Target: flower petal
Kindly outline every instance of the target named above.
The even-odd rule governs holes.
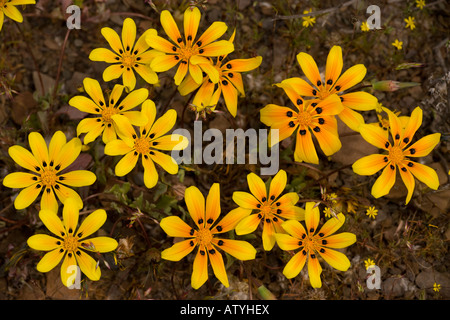
[[[85,170],[75,170],[59,176],[59,180],[63,183],[70,186],[75,187],[79,187],[92,185],[96,180],[96,176],[93,172]]]
[[[212,230],[216,233],[224,233],[234,229],[241,220],[246,217],[250,215],[252,211],[251,209],[246,209],[239,207],[232,210],[222,218]]]
[[[303,268],[306,262],[306,257],[308,257],[301,252],[303,251],[301,251],[297,253],[288,261],[283,270],[283,274],[289,279],[296,277],[300,272]]]
[[[374,154],[372,155],[366,156],[356,161],[352,166],[354,172],[360,175],[372,175],[384,168],[387,164],[384,159],[386,158],[386,156],[381,154]]]
[[[343,110],[339,113],[339,118],[352,130],[357,132],[360,130],[360,126],[365,123],[364,120],[363,116],[357,112],[345,106]]]
[[[222,36],[226,31],[228,27],[227,26],[224,22],[222,22],[216,21],[211,24],[200,37],[196,42],[198,46],[199,41],[201,44],[200,48],[216,40]]]
[[[136,78],[132,69],[128,68],[124,71],[123,76],[123,85],[127,87],[129,91],[130,91],[134,90],[136,83]]]
[[[172,129],[176,122],[177,116],[177,112],[173,109],[169,109],[166,113],[157,120],[156,120],[148,133],[149,136],[153,134],[153,139],[156,139],[160,137],[165,134]]]
[[[360,91],[359,92],[355,92],[344,94],[339,97],[343,100],[342,102],[344,106],[353,109],[353,110],[364,111],[372,110],[376,108],[378,101],[376,97],[366,92]]]
[[[222,239],[213,238],[212,242],[224,251],[236,258],[243,261],[255,259],[256,253],[256,249],[252,245],[245,241],[228,239]],[[220,240],[222,241],[220,245],[218,244]]]
[[[59,248],[58,248],[45,254],[41,260],[39,262],[36,267],[38,271],[44,273],[48,272],[58,265],[62,258],[64,254],[64,249],[61,253]]]
[[[184,33],[186,40],[187,46],[189,46],[196,37],[196,36],[198,29],[201,16],[200,10],[196,7],[186,9],[184,13]],[[191,38],[191,40],[187,39]]]
[[[194,260],[193,267],[193,271],[191,277],[191,285],[193,289],[197,289],[199,288],[207,281],[208,277],[208,258],[207,254],[203,251],[203,248],[199,248],[199,249]],[[205,253],[203,254],[199,253],[202,251]]]
[[[31,152],[21,146],[17,145],[15,145],[8,148],[8,152],[11,158],[20,166],[31,171],[37,172],[37,173],[41,170],[40,165],[40,164]]]
[[[124,66],[121,64],[114,64],[110,66],[106,67],[102,75],[103,81],[107,82],[118,78],[122,76],[125,70]]]
[[[347,271],[351,264],[350,263],[349,259],[342,253],[335,250],[327,249],[326,248],[324,252],[319,252],[319,253],[322,257],[329,265],[338,270],[343,271]]]
[[[215,57],[228,54],[234,51],[234,44],[226,40],[220,40],[214,42],[207,45],[202,48],[203,52],[201,55],[203,56],[210,57]]]
[[[27,243],[32,249],[37,250],[46,251],[50,251],[55,249],[61,245],[56,244],[61,240],[45,234],[36,234],[27,239]]]
[[[435,147],[440,141],[441,134],[439,133],[434,133],[421,138],[421,139],[416,142],[409,147],[409,148],[404,151],[404,154],[406,154],[410,157],[423,157],[428,155]],[[415,150],[412,154],[411,150]]]
[[[208,246],[208,255],[214,274],[216,277],[225,287],[229,287],[229,284],[227,275],[224,262],[223,259],[222,254],[216,250],[211,246]]]
[[[293,77],[293,78],[286,79],[281,82],[281,83],[275,85],[282,88],[283,88],[288,95],[294,103],[296,105],[296,101],[297,97],[310,96],[314,96],[313,92],[314,88],[308,82],[301,78],[297,77]],[[289,95],[288,91],[292,93]],[[295,98],[295,100],[292,99]]]
[[[3,185],[9,188],[25,188],[37,183],[37,176],[33,174],[22,172],[13,172],[15,173],[11,173],[4,177],[3,181]]]
[[[63,146],[58,154],[55,158],[54,163],[55,161],[55,168],[59,166],[58,172],[66,168],[75,161],[78,157],[81,151],[82,144],[80,139],[78,138],[73,138],[67,143]]]
[[[44,139],[40,133],[36,132],[31,132],[28,137],[29,141],[30,148],[32,152],[35,157],[40,163],[42,166],[44,162],[46,167],[49,163],[48,156],[48,150],[47,145]]]
[[[226,63],[226,70],[234,72],[245,72],[250,71],[259,67],[262,62],[262,58],[261,56],[257,56],[257,57],[246,59],[237,59],[231,60]]]
[[[307,129],[303,129],[305,133],[304,135],[300,135],[300,130],[298,130],[296,139],[296,143],[295,147],[294,156],[295,161],[299,162],[303,161],[314,164],[318,164],[319,161],[312,138],[311,132]]]
[[[211,187],[208,194],[206,199],[205,218],[208,224],[212,224],[217,220],[220,215],[221,211],[220,202],[220,187],[219,183],[214,183]]]
[[[177,173],[179,169],[178,164],[171,156],[155,150],[150,152],[150,156],[151,160],[152,160],[162,167],[164,170],[170,174],[175,174]]]
[[[102,61],[108,63],[117,63],[119,60],[115,58],[120,58],[119,56],[110,50],[105,48],[95,48],[97,49],[92,50],[88,58],[92,61]]]
[[[235,229],[236,234],[238,235],[242,235],[251,233],[255,231],[259,224],[261,220],[261,218],[257,215],[259,214],[251,214],[251,215],[244,218],[238,223]]]
[[[158,75],[151,69],[149,65],[137,65],[139,66],[135,66],[134,69],[146,82],[150,84],[154,84],[158,83],[159,79],[158,80]]]
[[[123,176],[127,175],[136,165],[139,158],[139,155],[137,155],[133,152],[129,152],[118,162],[115,168],[115,174],[120,177]]]
[[[355,234],[347,232],[342,233],[323,237],[327,242],[326,247],[335,248],[345,248],[355,243],[356,242],[356,238]],[[334,220],[336,220],[335,218],[331,218]],[[331,219],[328,220],[329,222]]]
[[[14,202],[14,207],[18,210],[24,209],[30,205],[35,201],[39,194],[42,188],[43,187],[39,184],[35,185],[32,185],[24,189],[19,193]]]
[[[332,121],[326,120],[324,125],[316,126],[314,129],[313,133],[319,143],[320,147],[326,156],[330,156],[340,150],[342,146],[341,142],[338,135],[335,131],[336,126],[330,125]],[[316,131],[317,129],[318,127],[320,131]]]
[[[277,233],[275,234],[276,238],[276,241],[281,250],[290,251],[295,250],[299,248],[299,239],[295,238],[290,235],[281,233]]]
[[[400,166],[399,164],[399,172],[402,179],[407,189],[407,196],[404,204],[408,204],[413,194],[415,186],[415,182],[414,177],[410,171],[409,171],[407,166]]]
[[[81,275],[77,273],[81,272],[81,271],[77,264],[75,256],[73,254],[69,255],[66,255],[61,266],[60,273],[61,280],[63,284],[69,288],[75,284],[76,279],[80,279]]]
[[[166,260],[175,261],[179,261],[191,252],[196,247],[191,245],[191,241],[195,241],[196,240],[187,239],[189,240],[184,240],[176,243],[171,247],[162,251],[161,254],[161,258]]]
[[[157,145],[152,146],[159,150],[164,150],[168,151],[175,150],[182,150],[186,148],[189,144],[189,140],[185,136],[177,134],[173,134],[169,135],[166,135],[153,140],[153,142],[157,142]]]
[[[333,217],[325,222],[321,228],[319,233],[323,233],[325,238],[326,237],[334,233],[344,224],[345,220],[345,216],[341,213],[340,213],[335,217]]]
[[[78,225],[79,214],[79,210],[75,199],[69,198],[65,201],[63,209],[63,221],[65,229],[70,233],[76,232],[75,231]]]
[[[50,210],[56,212],[58,211],[58,203],[55,196],[54,191],[47,187],[46,192],[45,191],[42,195],[40,205],[42,210]]]
[[[266,201],[267,199],[267,193],[266,186],[263,180],[258,176],[252,172],[252,173],[248,174],[247,177],[248,186],[250,190],[250,191],[255,197],[257,199],[262,202]]]
[[[327,58],[325,74],[325,79],[326,85],[331,87],[336,81],[339,77],[342,71],[343,65],[342,52],[342,48],[339,46],[333,46],[330,51]],[[331,80],[331,84],[328,84],[329,80]]]
[[[161,24],[165,32],[174,43],[177,43],[177,40],[182,37],[181,36],[179,29],[171,13],[167,10],[163,10],[161,13],[160,18]]]
[[[403,146],[408,144],[412,139],[417,130],[421,125],[422,123],[423,113],[421,108],[420,107],[416,107],[411,114],[405,127],[404,132],[402,139],[403,139],[403,143],[401,144],[402,148]],[[407,140],[409,142],[404,142],[406,138]]]
[[[160,223],[160,227],[165,231],[168,236],[173,237],[183,237],[188,238],[193,236],[190,233],[192,229],[192,228],[178,216],[170,216],[162,219]]]
[[[88,133],[84,136],[83,141],[85,145],[86,145],[95,140],[104,130],[104,126],[101,125],[104,124],[100,121],[96,120],[101,118],[85,118],[78,123],[77,130],[77,135],[79,136],[83,133]]]
[[[389,142],[387,137],[385,134],[383,129],[378,126],[374,126],[369,124],[362,124],[359,129],[359,131],[362,137],[369,143],[381,149],[387,150],[387,146],[389,146]]]
[[[319,224],[320,218],[320,214],[319,207],[315,205],[317,204],[314,202],[307,202],[305,206],[305,219],[306,229],[310,234],[314,234],[316,231]]]
[[[264,222],[263,223],[263,230],[262,235],[263,247],[265,251],[271,251],[274,246],[276,242],[275,235],[275,230],[272,221],[268,222],[266,221]]]
[[[185,201],[186,205],[191,217],[197,226],[204,226],[206,221],[205,220],[205,199],[203,195],[197,187],[191,186],[185,190]]]
[[[290,121],[290,117],[287,115],[290,111],[293,115],[296,114],[291,108],[279,106],[274,104],[269,104],[260,110],[260,121],[266,125],[271,126],[275,123],[284,122],[288,123]],[[291,129],[295,131],[295,128]]]
[[[150,189],[154,187],[157,184],[158,180],[158,173],[155,167],[153,160],[147,157],[147,158],[143,157],[142,159],[142,163],[144,170],[143,179],[144,177],[144,183],[146,187]]]
[[[176,51],[173,50],[174,47],[176,50],[180,50],[169,41],[155,34],[148,34],[146,38],[146,42],[147,42],[149,46],[159,51],[172,54]]]
[[[238,93],[237,89],[231,84],[228,82],[224,82],[228,84],[225,85],[223,80],[221,83],[220,82],[220,86],[222,90],[225,103],[228,110],[233,117],[235,117],[237,113],[237,109]]]
[[[247,209],[256,209],[258,204],[260,204],[260,202],[251,194],[247,192],[237,191],[235,191],[232,197],[236,204],[241,207]]]
[[[352,87],[363,80],[365,76],[367,71],[366,67],[362,64],[358,64],[353,66],[348,69],[340,76],[338,80],[335,84],[333,91],[340,91],[338,92],[344,91]],[[339,90],[336,89],[340,86]]]
[[[177,70],[174,76],[174,81],[175,85],[179,85],[181,83],[188,72],[189,68],[188,63],[184,63],[185,61],[179,65]],[[191,75],[192,77],[192,74]],[[195,82],[195,79],[194,80]]]
[[[156,56],[152,61],[150,65],[150,67],[153,71],[158,72],[164,72],[172,68],[176,65],[177,65],[180,60],[175,58],[177,56],[169,54],[171,55],[166,55]]]
[[[4,5],[2,9],[2,10],[5,15],[13,20],[18,22],[21,23],[23,22],[23,17],[19,10],[13,5]]]
[[[101,253],[110,252],[114,250],[118,247],[118,242],[114,239],[110,237],[103,236],[99,237],[94,237],[84,241],[89,242],[89,245],[93,246],[95,251]]]
[[[65,232],[64,226],[62,222],[55,211],[45,210],[40,210],[39,215],[40,219],[49,231],[58,236],[62,237]]]
[[[285,171],[283,170],[279,170],[279,172],[275,175],[270,184],[269,193],[269,197],[271,200],[273,196],[274,202],[284,190],[286,186],[287,180],[287,175]]]
[[[58,184],[59,188],[54,188],[54,192],[55,192],[61,202],[64,203],[69,198],[74,198],[78,205],[79,210],[83,207],[83,202],[81,198],[76,191],[63,185],[64,184]]]
[[[105,38],[109,44],[110,46],[116,53],[121,55],[120,51],[122,50],[122,54],[124,49],[123,48],[122,43],[119,36],[116,31],[108,27],[105,27],[101,29],[101,33]]]
[[[297,60],[301,68],[305,75],[313,85],[315,85],[319,82],[321,82],[321,79],[319,71],[317,65],[312,56],[306,53],[302,52],[300,52],[297,56]]]
[[[411,161],[409,162],[413,164],[412,166],[408,166],[409,171],[419,180],[425,184],[429,187],[434,190],[437,190],[439,186],[439,180],[436,171],[430,167],[427,166],[417,162],[413,162]]]
[[[371,192],[374,197],[377,198],[381,197],[389,193],[395,182],[396,178],[396,169],[395,165],[393,170],[390,166],[386,166],[382,173],[375,182],[373,186],[372,185],[372,190]]]
[[[322,268],[317,258],[311,258],[311,255],[308,260],[308,273],[310,281],[311,286],[314,288],[319,288],[323,285],[322,284],[320,277],[322,270]]]
[[[93,281],[97,281],[100,279],[101,275],[101,271],[99,267],[97,265],[97,261],[93,259],[90,255],[81,250],[79,250],[75,256],[77,262],[80,268],[81,272],[83,272],[89,279]]]
[[[105,222],[107,218],[107,215],[105,210],[101,209],[97,209],[97,210],[88,215],[83,221],[80,226],[77,232],[78,235],[81,234],[80,239],[83,239],[87,237],[97,231]]]
[[[126,18],[123,23],[122,32],[122,40],[123,46],[126,52],[131,52],[132,49],[134,45],[136,38],[136,25],[133,19],[129,18]]]
[[[83,85],[86,92],[97,105],[104,105],[105,101],[103,93],[99,83],[97,80],[89,78],[85,78],[83,81]]]

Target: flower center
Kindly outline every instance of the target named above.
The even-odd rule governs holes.
[[[139,153],[143,154],[147,154],[149,152],[150,148],[150,143],[148,138],[144,137],[140,137],[140,138],[135,139],[134,146],[135,150]]]
[[[75,251],[78,247],[78,240],[74,237],[72,235],[68,235],[68,236],[64,238],[63,247],[65,250],[70,251]]]
[[[269,204],[265,203],[264,203],[262,207],[260,209],[260,213],[263,215],[268,215],[272,212],[272,208]]]
[[[122,58],[122,63],[125,67],[129,67],[128,68],[133,66],[135,62],[135,54],[123,53]]]
[[[318,97],[322,100],[326,99],[330,94],[330,91],[328,90],[322,90],[318,93]]]
[[[47,169],[49,170],[44,170],[42,174],[41,175],[41,180],[43,185],[48,187],[53,186],[56,184],[57,177],[55,171],[52,169]]]
[[[201,228],[197,233],[196,239],[197,239],[199,245],[202,245],[207,246],[211,241],[213,237],[210,230],[205,228]]]
[[[297,122],[298,120],[299,125],[308,126],[311,124],[312,118],[312,117],[310,113],[306,111],[303,111],[299,113],[297,117]]]
[[[112,123],[112,116],[116,114],[117,114],[117,109],[113,107],[105,107],[107,108],[103,109],[101,113],[103,121],[107,123]]]
[[[399,164],[404,160],[404,156],[403,151],[400,147],[396,146],[393,146],[389,151],[389,157],[393,163],[394,162],[395,164]]]
[[[198,54],[198,50],[196,47],[186,46],[181,48],[180,49],[180,56],[181,60],[184,60],[189,61],[190,57],[194,55]]]

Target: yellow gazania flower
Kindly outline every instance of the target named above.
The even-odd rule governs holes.
[[[247,175],[248,185],[251,193],[238,191],[234,192],[232,197],[236,204],[243,209],[250,210],[256,210],[256,212],[247,217],[242,219],[236,227],[235,233],[239,235],[248,234],[254,232],[260,223],[263,223],[262,239],[264,250],[269,251],[272,249],[275,243],[275,232],[283,232],[281,225],[285,219],[295,219],[300,220],[304,218],[304,209],[295,206],[299,199],[298,193],[293,192],[287,193],[280,197],[285,188],[287,181],[287,176],[285,170],[280,170],[274,177],[269,186],[269,192],[267,192],[266,187],[262,179],[253,173]]]
[[[393,46],[397,48],[397,50],[401,50],[402,48],[403,42],[398,40],[397,38],[392,44]]]
[[[365,21],[363,22],[362,22],[360,27],[361,29],[361,31],[366,32],[370,31],[370,29],[366,21]]]
[[[378,214],[378,210],[373,206],[371,207],[369,207],[366,211],[366,215],[370,217],[369,218],[375,219]]]
[[[245,59],[236,59],[225,62],[226,55],[219,56],[214,66],[218,73],[218,79],[212,79],[205,73],[203,74],[204,78],[202,84],[197,84],[189,74],[182,82],[178,88],[181,95],[186,95],[200,87],[193,100],[193,104],[198,112],[202,112],[204,108],[210,106],[213,112],[222,93],[227,108],[233,117],[236,117],[237,109],[238,94],[245,96],[244,86],[242,79],[241,72],[245,72],[250,71],[259,67],[262,61],[262,57],[258,56],[253,58]],[[197,63],[203,70],[211,66],[211,61],[202,57],[203,61],[197,57],[191,59],[199,62]],[[235,35],[234,31],[229,41],[233,43]],[[218,85],[217,90],[215,84],[216,82]]]
[[[142,163],[144,170],[144,182],[147,188],[151,188],[155,186],[158,180],[158,174],[155,167],[154,162],[158,164],[166,171],[171,174],[176,174],[178,171],[178,165],[172,157],[161,152],[161,150],[167,151],[174,150],[181,150],[187,147],[188,141],[186,137],[177,134],[165,135],[175,125],[177,114],[174,109],[168,110],[165,114],[155,121],[156,113],[156,108],[154,102],[150,100],[146,100],[142,106],[142,113],[148,121],[145,125],[141,126],[138,135],[132,126],[125,119],[114,116],[115,120],[121,129],[120,139],[113,140],[106,144],[104,153],[111,156],[121,155],[125,155],[117,164],[115,168],[115,174],[118,176],[124,176],[130,172],[136,165],[140,155],[142,155]]]
[[[297,60],[305,75],[311,84],[304,80],[298,77],[291,78],[284,80],[276,86],[283,87],[288,84],[297,95],[309,97],[313,96],[318,99],[323,100],[336,93],[342,101],[343,109],[339,114],[339,118],[350,128],[355,131],[359,131],[359,126],[364,123],[364,118],[356,111],[368,111],[376,108],[378,102],[377,98],[370,94],[362,91],[347,93],[342,93],[364,80],[367,70],[363,64],[358,64],[353,66],[348,69],[341,75],[343,65],[342,50],[340,46],[333,46],[328,55],[326,64],[325,75],[325,79],[322,80],[316,63],[313,58],[309,54],[302,52],[297,55]]]
[[[77,135],[79,136],[84,133],[87,133],[84,138],[84,144],[87,144],[95,140],[98,136],[102,134],[102,140],[105,144],[115,139],[120,128],[114,119],[120,118],[124,121],[126,119],[133,125],[144,125],[147,121],[146,117],[139,111],[130,111],[145,101],[148,97],[148,89],[142,88],[131,92],[121,101],[121,97],[125,87],[121,85],[115,85],[108,99],[105,99],[102,90],[98,81],[90,78],[85,78],[83,81],[84,89],[91,99],[83,96],[76,96],[69,100],[69,105],[73,106],[81,111],[100,116],[95,118],[86,118],[80,121],[77,127]]]
[[[415,27],[415,21],[414,23],[415,18],[410,16],[406,19],[404,19],[405,23],[406,23],[405,28],[410,28],[412,31]]]
[[[313,26],[314,23],[316,23],[316,19],[317,18],[308,16],[306,17],[302,17],[303,23],[302,21],[302,25],[305,27],[308,27]],[[312,12],[312,9],[308,10],[303,11],[303,14],[307,14]]]
[[[375,265],[375,263],[371,258],[367,258],[369,259],[364,260],[364,262],[366,270],[370,267]]]
[[[283,270],[283,274],[289,279],[298,275],[308,260],[308,265],[307,265],[310,282],[313,288],[320,288],[322,284],[320,276],[322,271],[322,268],[318,259],[320,255],[331,267],[341,271],[346,271],[350,266],[350,261],[343,253],[332,249],[344,248],[349,246],[356,242],[356,237],[353,233],[345,232],[338,234],[333,234],[345,223],[345,216],[341,213],[337,215],[337,218],[331,218],[326,221],[322,227],[318,230],[320,215],[319,209],[314,202],[307,202],[305,208],[305,221],[306,229],[300,222],[293,220],[288,220],[282,224],[283,229],[289,234],[284,234],[280,233],[276,234],[276,241],[282,250],[288,251],[300,249],[288,262]]]
[[[114,52],[105,48],[96,48],[89,54],[89,59],[93,61],[101,61],[114,64],[105,69],[103,73],[103,80],[106,82],[122,77],[124,86],[130,91],[134,89],[136,84],[136,78],[134,72],[135,70],[147,83],[154,84],[158,82],[158,76],[150,66],[151,61],[157,56],[163,54],[155,50],[148,50],[149,46],[145,40],[148,35],[152,34],[157,35],[156,30],[150,29],[144,32],[135,43],[136,35],[136,24],[130,17],[124,20],[122,31],[122,41],[116,31],[108,27],[102,28],[101,32]]]
[[[299,112],[297,112],[287,107],[270,104],[261,109],[260,114],[260,120],[272,130],[279,130],[279,141],[291,136],[297,128],[294,156],[295,161],[301,162],[302,161],[310,163],[319,164],[319,159],[314,144],[312,136],[314,135],[325,155],[330,156],[339,150],[341,146],[337,130],[337,123],[335,116],[344,109],[338,97],[335,93],[324,100],[303,100],[292,88],[289,84],[284,83],[283,88]],[[270,139],[270,147],[279,142],[274,139]],[[273,135],[271,131],[269,138]]]
[[[35,4],[35,0],[0,0],[0,32],[2,29],[3,24],[5,15],[11,19],[20,23],[24,22],[23,21],[23,17],[19,10],[14,6],[16,6],[20,5]]]
[[[427,135],[411,145],[410,144],[415,133],[422,123],[422,110],[417,106],[413,111],[405,127],[403,128],[400,120],[393,112],[387,111],[389,115],[389,130],[393,140],[392,144],[384,133],[382,128],[368,124],[361,127],[361,134],[364,139],[371,144],[381,149],[386,150],[389,154],[375,154],[364,157],[356,161],[353,165],[353,171],[360,175],[372,175],[383,169],[382,173],[373,185],[371,193],[376,198],[387,195],[395,182],[397,170],[398,166],[400,175],[408,191],[406,200],[406,204],[410,201],[415,187],[414,176],[432,189],[436,190],[440,184],[435,170],[418,162],[411,161],[408,157],[422,157],[428,155],[439,142],[441,134],[438,133]]]
[[[441,287],[441,285],[436,283],[436,281],[433,285],[433,291],[438,292],[440,291]]]
[[[426,3],[425,4],[425,0],[417,0],[415,1],[416,3],[416,7],[417,7],[421,10],[425,7]]]
[[[203,80],[203,72],[209,75],[211,79],[218,79],[217,69],[213,68],[207,68],[203,69],[197,65],[198,61],[203,61],[202,57],[215,57],[229,53],[234,50],[234,45],[230,42],[225,40],[215,41],[224,34],[227,29],[226,23],[220,22],[215,22],[196,40],[197,33],[201,16],[200,10],[196,7],[187,9],[184,13],[184,41],[178,28],[170,12],[166,10],[162,11],[160,19],[163,28],[171,41],[165,39],[154,34],[149,34],[146,38],[148,45],[153,48],[165,53],[165,55],[156,57],[151,63],[151,68],[158,72],[163,72],[168,70],[180,63],[174,78],[177,87],[182,81],[188,72],[197,84],[201,84]],[[201,57],[196,61],[193,57]]]
[[[238,208],[231,211],[223,218],[217,222],[221,212],[220,203],[220,188],[218,183],[214,183],[211,188],[206,199],[206,206],[204,197],[197,187],[193,186],[186,189],[185,194],[185,200],[188,211],[196,227],[193,228],[186,223],[177,216],[171,216],[162,219],[160,223],[161,228],[171,237],[176,237],[187,238],[176,243],[171,247],[162,251],[161,256],[164,260],[176,261],[180,260],[190,253],[198,246],[198,250],[193,263],[193,270],[191,278],[191,285],[194,289],[198,289],[205,283],[208,278],[208,259],[210,262],[215,275],[225,287],[229,286],[228,279],[222,255],[218,250],[219,248],[239,260],[251,260],[255,258],[256,252],[255,248],[246,241],[226,239],[216,237],[217,235],[225,233],[234,229],[237,223],[244,217],[250,214],[250,210]]]
[[[86,170],[76,170],[68,172],[64,171],[68,166],[74,162],[80,153],[82,145],[80,139],[74,138],[66,143],[66,137],[63,132],[57,131],[53,136],[48,147],[44,139],[40,133],[35,132],[30,133],[28,137],[31,152],[19,145],[15,145],[9,148],[8,152],[12,159],[20,166],[33,172],[34,173],[17,172],[11,173],[6,176],[3,181],[3,185],[10,188],[24,188],[18,195],[13,203],[16,209],[23,209],[31,205],[39,195],[42,189],[44,191],[41,198],[41,209],[57,212],[58,208],[58,203],[56,199],[55,194],[63,204],[70,197],[75,198],[79,209],[84,205],[78,193],[66,186],[79,187],[91,185],[95,182],[96,178],[95,174]]]
[[[118,245],[117,241],[113,238],[101,236],[87,239],[87,237],[91,235],[95,232],[106,222],[107,215],[104,209],[98,209],[85,218],[77,230],[79,215],[79,208],[76,200],[72,198],[68,198],[64,203],[63,214],[63,221],[61,221],[56,212],[49,210],[40,210],[39,217],[48,230],[53,233],[56,237],[45,234],[37,234],[30,237],[26,242],[32,249],[44,251],[48,251],[39,262],[37,265],[37,271],[44,273],[48,272],[58,265],[63,258],[60,275],[63,285],[68,287],[72,286],[77,278],[78,266],[82,273],[84,273],[90,280],[95,281],[99,280],[101,276],[101,271],[97,263],[87,252],[103,253],[112,251],[116,249]]]

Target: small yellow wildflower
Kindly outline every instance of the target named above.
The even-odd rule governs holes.
[[[441,287],[441,285],[436,283],[436,281],[433,285],[433,289],[435,292],[439,292]]]
[[[391,44],[399,50],[403,49],[402,48],[403,42],[398,40],[397,38],[396,40]]]
[[[324,212],[326,218],[331,218],[333,214],[332,213],[332,209],[331,209],[327,207],[326,207],[323,212]]]
[[[375,265],[375,264],[374,260],[373,260],[369,258],[364,261],[364,262],[366,270],[370,267]]]
[[[415,1],[416,3],[416,7],[420,8],[420,10],[422,10],[426,4],[425,1],[426,0],[417,0]]]
[[[415,18],[410,16],[406,19],[403,20],[406,22],[405,28],[410,28],[412,31],[415,27],[415,23],[414,22]]]
[[[370,27],[368,25],[366,21],[365,21],[361,23],[361,31],[366,32],[370,31]]]
[[[308,27],[313,26],[314,23],[316,23],[316,18],[314,17],[306,16],[308,17],[303,17],[303,25],[304,27]],[[313,11],[312,10],[312,9],[308,10],[305,10],[303,13],[303,14],[307,14]]]
[[[369,207],[366,211],[366,215],[373,219],[375,219],[378,214],[378,210],[373,206],[374,207]]]
[[[375,109],[377,113],[382,113],[383,111],[383,107],[385,107],[381,104],[383,103],[377,102],[377,104],[376,109]]]

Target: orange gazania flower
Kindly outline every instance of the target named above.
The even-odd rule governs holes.
[[[352,233],[346,232],[334,234],[345,222],[345,216],[340,212],[336,218],[331,218],[326,221],[323,226],[319,229],[320,215],[319,209],[314,202],[307,202],[305,208],[305,221],[306,229],[299,221],[289,220],[282,224],[283,229],[289,234],[278,233],[276,236],[277,243],[282,250],[290,251],[300,249],[290,260],[286,265],[282,273],[290,279],[298,275],[306,263],[310,282],[313,288],[319,288],[323,285],[320,277],[322,270],[319,260],[319,256],[323,258],[329,265],[338,270],[345,271],[351,266],[349,259],[342,253],[333,249],[343,248],[347,247],[356,242],[356,236]]]
[[[375,146],[388,152],[387,154],[375,154],[364,157],[356,161],[353,165],[354,172],[361,175],[372,175],[383,169],[381,174],[373,185],[371,193],[376,198],[383,196],[389,193],[396,180],[397,167],[404,183],[407,188],[408,192],[406,200],[406,204],[410,201],[415,187],[415,177],[434,190],[438,189],[439,183],[438,177],[434,169],[415,161],[408,159],[411,157],[422,157],[428,155],[439,142],[441,134],[437,133],[427,135],[411,145],[410,144],[415,133],[422,123],[422,110],[417,106],[413,111],[406,125],[403,127],[400,119],[392,112],[385,109],[389,116],[389,130],[391,134],[393,142],[389,141],[382,128],[369,124],[361,126],[360,132],[362,136],[366,141]]]
[[[295,219],[300,220],[304,218],[304,211],[302,208],[295,206],[299,199],[298,193],[290,192],[280,196],[286,187],[287,177],[285,170],[280,170],[274,177],[270,183],[268,192],[265,184],[262,179],[253,173],[247,175],[248,185],[251,193],[239,191],[233,192],[233,199],[239,207],[245,210],[255,211],[250,216],[243,218],[236,227],[236,234],[240,235],[247,234],[254,232],[261,223],[263,224],[262,238],[263,242],[263,246],[266,251],[270,251],[273,247],[275,243],[275,232],[284,232],[280,225],[287,219]]]
[[[325,155],[330,156],[339,150],[341,146],[337,130],[337,123],[335,116],[343,110],[343,107],[338,96],[334,94],[323,100],[303,100],[295,91],[289,83],[282,83],[281,86],[287,94],[296,107],[297,111],[287,107],[270,104],[263,108],[260,112],[262,122],[273,129],[279,129],[279,142],[292,135],[297,129],[294,157],[295,161],[318,164],[319,161],[312,137],[314,135]],[[278,142],[274,139],[271,139],[270,144],[272,146]],[[271,133],[268,137],[273,137]]]
[[[193,270],[191,278],[191,284],[194,289],[197,289],[203,285],[208,278],[208,259],[210,262],[215,275],[225,287],[229,286],[228,279],[222,255],[218,249],[222,250],[239,260],[251,260],[255,258],[256,252],[255,248],[246,241],[227,239],[219,236],[234,229],[237,223],[244,217],[250,214],[250,210],[238,208],[231,211],[224,217],[218,221],[221,212],[220,203],[220,188],[218,183],[214,183],[211,188],[205,202],[205,198],[197,187],[193,186],[186,189],[185,194],[185,200],[188,211],[195,224],[194,229],[177,216],[171,216],[162,219],[160,223],[161,228],[171,237],[175,237],[188,238],[177,242],[171,247],[161,252],[161,258],[172,261],[178,261],[190,253],[198,246],[198,250],[193,263]]]
[[[202,113],[205,108],[210,107],[210,111],[214,111],[221,95],[223,94],[224,101],[227,108],[231,115],[235,118],[237,111],[238,95],[245,96],[244,86],[241,73],[256,69],[262,63],[262,57],[259,56],[247,59],[236,59],[225,61],[226,55],[222,55],[217,58],[215,65],[209,58],[197,64],[203,69],[210,68],[211,66],[217,70],[220,79],[211,79],[205,72],[202,84],[197,84],[189,74],[178,87],[180,94],[186,95],[199,88],[193,100],[193,106],[198,113]],[[233,43],[235,35],[234,31],[229,41]]]
[[[150,67],[157,72],[164,72],[179,64],[177,71],[174,77],[176,86],[180,84],[188,72],[192,77],[196,83],[201,84],[203,80],[203,72],[209,75],[211,79],[218,79],[217,69],[211,68],[202,68],[198,66],[198,62],[203,62],[206,57],[215,57],[229,53],[234,50],[234,45],[230,42],[225,40],[215,41],[226,32],[227,28],[226,24],[222,22],[214,22],[197,40],[196,37],[201,16],[200,10],[196,7],[187,9],[184,13],[184,40],[170,12],[166,10],[162,11],[160,19],[163,28],[171,41],[165,39],[154,34],[150,34],[145,38],[149,46],[166,54],[155,58],[151,63]]]
[[[343,110],[339,114],[339,118],[350,128],[355,131],[358,131],[359,126],[364,123],[363,116],[356,111],[368,111],[376,108],[378,99],[371,94],[362,91],[347,93],[343,93],[362,81],[365,76],[367,71],[364,65],[358,64],[353,66],[348,69],[341,75],[343,65],[342,50],[340,46],[333,46],[328,55],[325,70],[325,79],[322,79],[317,65],[312,56],[306,53],[302,52],[297,55],[297,60],[300,66],[310,83],[298,77],[290,78],[281,82],[278,86],[283,87],[284,84],[289,84],[298,95],[308,97],[314,97],[318,99],[323,100],[334,94],[338,94],[343,106]]]

